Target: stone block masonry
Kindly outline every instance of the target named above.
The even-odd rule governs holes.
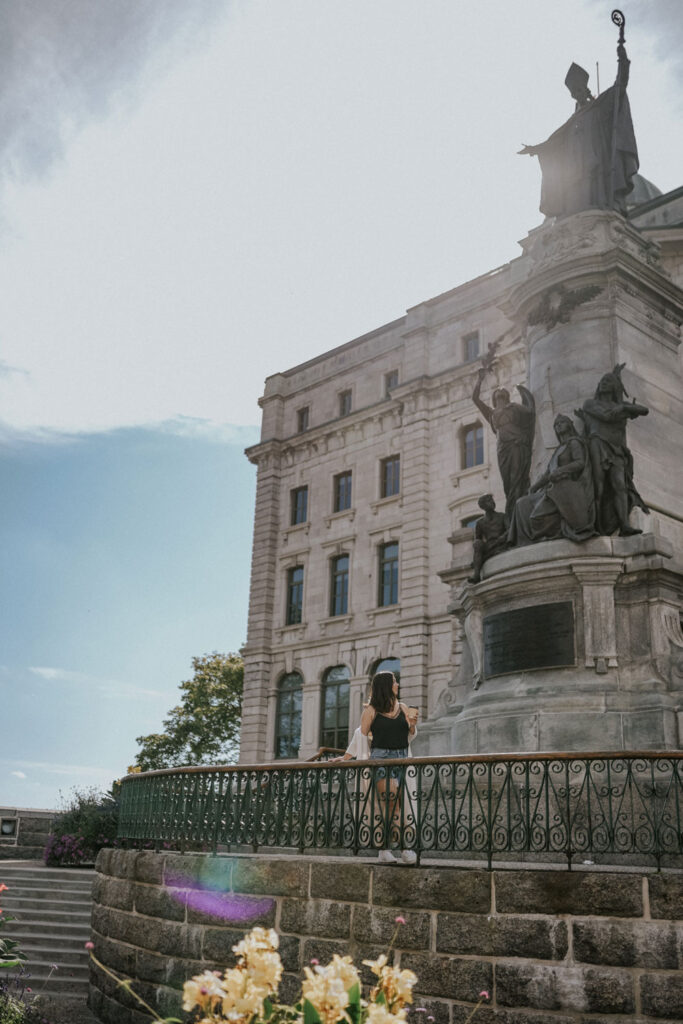
[[[492,997],[476,1016],[476,1024],[683,1024],[683,872],[650,873],[640,870],[581,869],[573,872],[542,869],[487,871],[475,868],[434,865],[410,869],[336,857],[180,854],[116,850],[100,853],[94,890],[93,936],[96,956],[109,968],[135,980],[135,989],[162,1014],[182,1016],[180,991],[184,980],[203,969],[221,970],[235,962],[231,947],[255,924],[275,928],[280,936],[280,950],[285,972],[279,994],[287,1001],[299,995],[302,967],[314,957],[324,964],[335,952],[352,955],[356,965],[385,951],[396,929],[395,916],[404,917],[395,941],[396,962],[417,974],[416,999],[408,1019],[413,1024],[434,1018],[434,1024],[464,1024],[483,989]],[[142,1024],[149,1020],[126,992],[93,965],[89,1005],[104,1024]]]

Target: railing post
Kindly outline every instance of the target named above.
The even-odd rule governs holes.
[[[487,840],[487,861],[489,873],[492,869],[492,850],[493,838],[492,833],[493,829],[492,822],[492,770],[493,762],[489,760],[487,763]]]

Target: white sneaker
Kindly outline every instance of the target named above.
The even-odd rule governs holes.
[[[390,850],[384,849],[379,852],[378,861],[380,863],[386,864],[397,863],[396,859]]]
[[[414,865],[417,860],[417,855],[415,851],[409,850],[403,850],[401,856],[401,860],[403,864],[410,865]]]

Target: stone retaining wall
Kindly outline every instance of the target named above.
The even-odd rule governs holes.
[[[13,827],[11,834],[0,834],[0,860],[13,859],[41,859],[56,811],[26,808],[0,808],[0,822],[7,823]]]
[[[683,873],[582,869],[573,872],[537,869],[488,871],[475,868],[439,866],[410,869],[348,859],[257,855],[213,856],[109,850],[99,854],[94,892],[93,929],[96,955],[107,967],[137,980],[136,990],[163,1015],[179,1015],[182,981],[202,969],[222,969],[234,962],[230,947],[255,923],[277,928],[285,974],[280,992],[286,1000],[298,994],[301,967],[314,957],[324,963],[335,952],[352,954],[356,963],[385,951],[395,929],[394,917],[405,917],[395,944],[400,965],[418,974],[416,1007],[425,1007],[437,1024],[464,1024],[481,990],[488,990],[492,1000],[477,1013],[476,1024],[627,1024],[683,1021]],[[106,1024],[142,1024],[149,1021],[126,992],[93,965],[90,1006]],[[412,1011],[409,1018],[414,1024],[427,1018]]]

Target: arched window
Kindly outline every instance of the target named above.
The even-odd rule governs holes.
[[[326,747],[345,749],[348,743],[349,713],[349,669],[342,665],[338,665],[328,669],[324,674],[322,691],[320,745]]]
[[[401,664],[400,659],[391,657],[376,661],[371,667],[370,677],[370,681],[377,672],[384,671],[389,671],[393,673],[399,683],[400,683],[401,673]]]
[[[301,719],[303,679],[298,672],[292,672],[282,677],[278,686],[278,690],[275,735],[275,758],[292,758],[297,757],[301,739]]]
[[[482,424],[472,424],[462,429],[462,468],[467,469],[484,463],[484,434]]]

